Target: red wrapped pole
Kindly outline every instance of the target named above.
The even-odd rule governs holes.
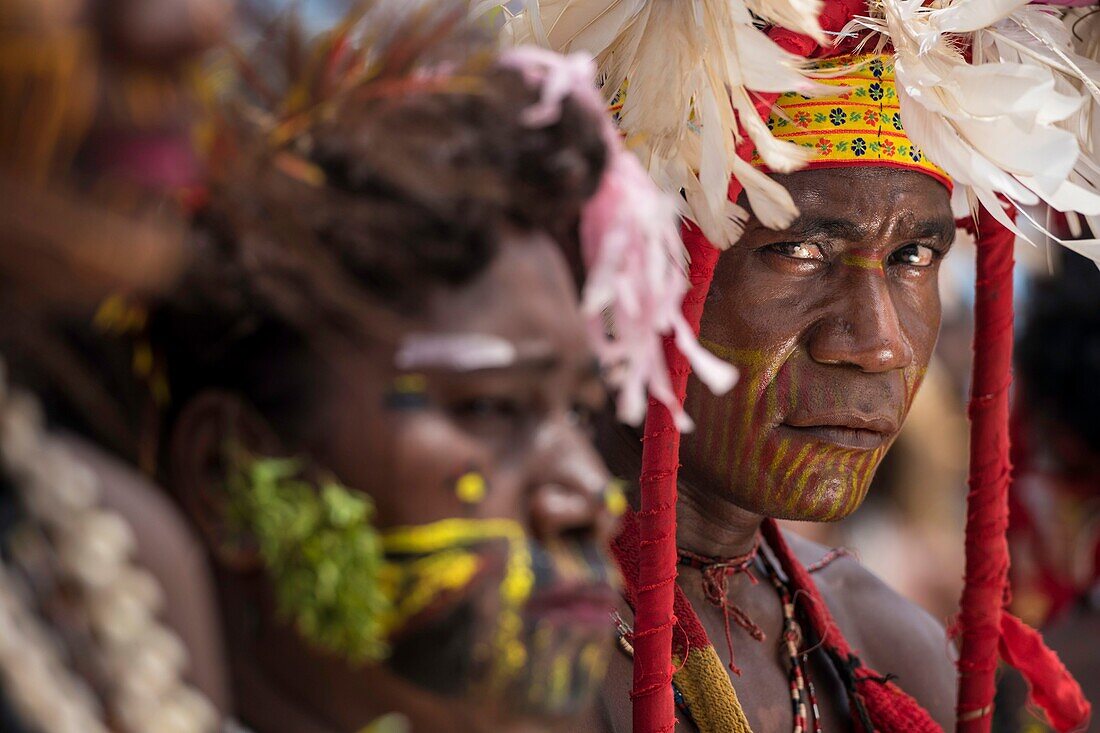
[[[672,643],[674,589],[677,575],[676,514],[680,435],[667,408],[650,398],[645,424],[640,487],[638,584],[635,604],[633,688],[633,730],[639,733],[665,733],[675,728],[675,717],[671,683],[673,672],[671,653]],[[719,253],[694,226],[687,224],[683,230],[683,238],[691,258],[690,273],[691,288],[684,301],[683,310],[689,324],[697,334],[703,309]],[[682,404],[691,368],[670,337],[666,337],[664,347],[675,393]]]
[[[635,620],[632,641],[634,652],[632,702],[632,728],[635,733],[666,733],[675,729],[675,709],[672,691],[672,630],[676,620],[673,610],[675,582],[677,575],[676,512],[680,435],[667,408],[650,398],[643,434],[643,446],[640,482],[641,507],[637,514],[639,529],[639,552],[638,583],[634,607]],[[690,261],[689,274],[690,288],[684,299],[682,308],[685,319],[697,336],[702,314],[720,252],[693,223],[685,222],[681,233]],[[664,338],[664,350],[674,392],[682,406],[691,369],[670,335]],[[776,98],[776,94],[761,94],[756,101],[757,110],[764,117]],[[751,157],[753,145],[746,135],[736,152],[745,161]],[[735,202],[743,189],[735,179],[730,182],[728,194]]]
[[[961,636],[957,714],[958,733],[988,733],[991,726],[1003,607],[1007,585],[1009,554],[1006,536],[1008,517],[1008,489],[1010,478],[1009,401],[1013,340],[1013,248],[1015,236],[983,209],[978,220],[974,355],[971,398],[968,411],[971,420],[970,469],[966,529],[966,575],[958,623]]]
[[[1009,427],[1009,399],[1013,338],[1013,234],[982,210],[978,222],[976,304],[972,393],[969,411],[971,422],[971,460],[966,531],[966,577],[958,623],[961,639],[957,725],[958,733],[988,733],[991,727],[998,661],[1002,657],[1021,672],[1030,687],[1032,701],[1046,712],[1049,722],[1058,731],[1082,730],[1088,723],[1092,709],[1081,690],[1054,653],[1043,644],[1040,635],[1007,612],[1009,554],[1006,536],[1009,515],[1008,490],[1011,475]]]

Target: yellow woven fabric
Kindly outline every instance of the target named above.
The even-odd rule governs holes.
[[[701,733],[753,733],[726,670],[713,646],[708,646],[700,648],[692,648],[681,667],[678,659],[673,661],[680,669],[674,674],[674,682]]]
[[[786,93],[779,96],[767,124],[775,137],[814,150],[816,156],[806,167],[810,169],[856,166],[883,166],[917,170],[933,176],[950,189],[950,179],[944,171],[926,158],[921,150],[912,143],[905,132],[896,92],[893,57],[886,55],[862,54],[835,57],[815,63],[814,68],[824,70],[852,66],[856,68],[832,78],[818,80],[823,84],[837,87],[837,94],[811,98],[798,93]],[[754,153],[752,165],[767,170],[762,160]]]

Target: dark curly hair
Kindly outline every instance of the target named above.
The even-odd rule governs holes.
[[[174,405],[201,388],[223,388],[245,395],[270,419],[289,428],[300,423],[300,407],[308,402],[306,345],[314,329],[380,326],[390,316],[414,312],[432,288],[460,287],[488,267],[508,229],[547,231],[575,258],[580,210],[597,188],[608,156],[595,115],[567,99],[559,122],[539,129],[524,124],[520,114],[540,96],[516,71],[500,66],[488,52],[469,42],[467,34],[458,70],[440,78],[460,81],[435,83],[430,73],[408,74],[391,91],[348,93],[291,145],[242,156],[219,177],[197,228],[195,264],[172,297],[155,311],[150,324],[154,343],[166,361]]]

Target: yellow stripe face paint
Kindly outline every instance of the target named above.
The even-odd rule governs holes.
[[[840,415],[854,412],[852,395],[836,389],[824,389],[814,370],[833,367],[810,363],[804,353],[770,356],[748,350],[729,348],[703,339],[705,348],[740,369],[741,380],[731,393],[716,398],[693,379],[689,384],[686,408],[698,423],[695,433],[683,436],[681,457],[688,479],[730,492],[738,506],[771,517],[827,522],[845,517],[862,504],[878,466],[895,436],[884,436],[881,442],[862,447],[834,442],[816,432],[795,428],[799,416]],[[906,413],[922,376],[915,367],[880,381],[893,391],[887,395],[892,404],[903,403]],[[865,269],[882,269],[882,262],[856,252],[848,255],[844,265]]]

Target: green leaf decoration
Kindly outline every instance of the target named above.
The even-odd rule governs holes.
[[[379,586],[379,574],[383,561],[381,538],[371,523],[374,508],[368,496],[348,489],[333,480],[325,481],[319,489],[301,477],[301,465],[297,460],[266,458],[239,461],[228,482],[231,515],[240,528],[253,536],[275,589],[280,613],[292,622],[305,639],[318,648],[344,657],[355,663],[382,660],[388,652],[381,620],[392,605]]]

